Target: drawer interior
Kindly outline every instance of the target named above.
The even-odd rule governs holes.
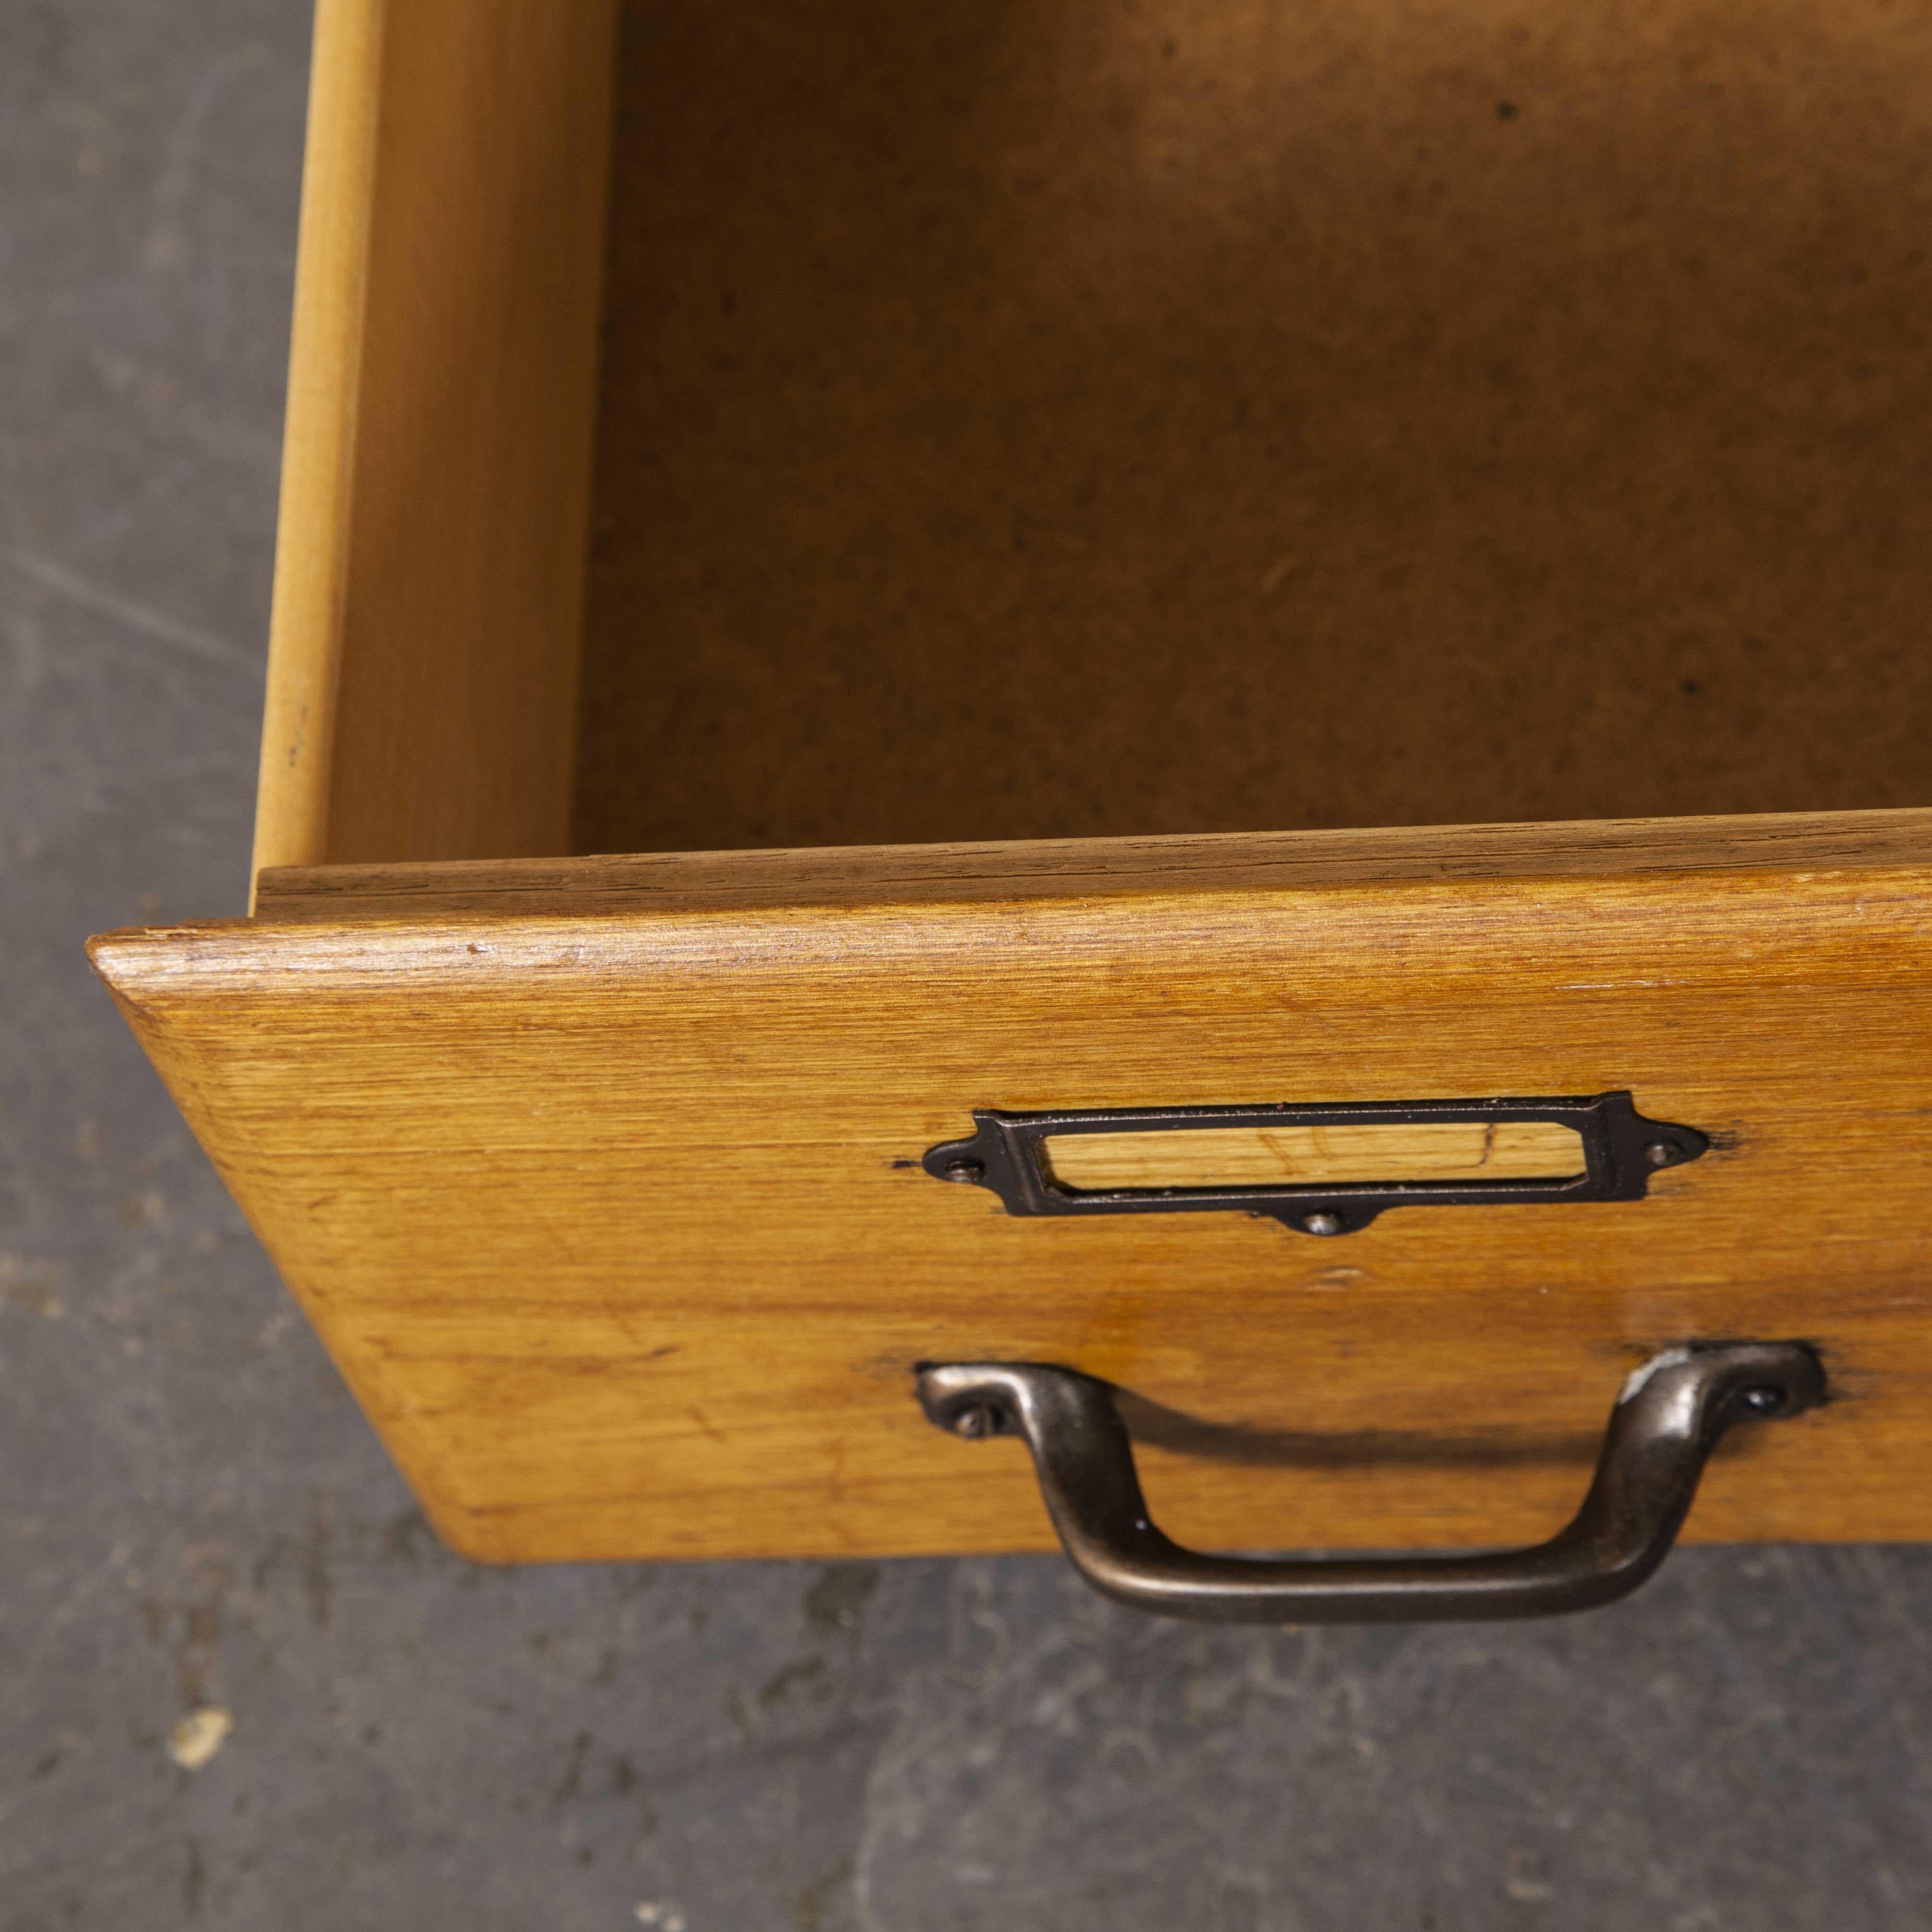
[[[1554,10],[1523,0],[1173,0],[906,8],[883,0],[548,9],[503,1],[470,12],[452,61],[444,3],[398,14],[364,78],[384,99],[362,190],[370,198],[352,514],[345,514],[333,735],[306,782],[326,804],[284,836],[294,739],[270,722],[264,864],[1860,808],[1923,804],[1932,703],[1932,20],[1877,0],[1780,0],[1744,10],[1708,0]],[[277,682],[296,677],[297,590],[278,590]]]

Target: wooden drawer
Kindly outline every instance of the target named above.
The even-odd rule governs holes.
[[[1463,1546],[1535,1537],[1574,1504],[1618,1381],[1660,1348],[1738,1335],[1810,1340],[1840,1400],[1727,1451],[1709,1474],[1690,1533],[1719,1539],[1932,1534],[1932,838],[1928,220],[1932,31],[1880,2],[1565,14],[1510,1],[903,8],[874,0],[615,11],[604,0],[324,0],[309,135],[252,918],[108,934],[93,954],[142,1042],[443,1534],[491,1560],[1002,1550],[1052,1541],[1024,1457],[945,1440],[911,1399],[922,1360],[1066,1364],[1122,1388],[1153,1503],[1177,1534],[1224,1547]],[[1240,1210],[1024,1214],[926,1164],[985,1112],[1313,1107],[1622,1094],[1708,1144],[1608,1198],[1496,1198],[1499,1142],[1422,1138],[1399,1158],[1472,1184],[1328,1238]],[[1288,1140],[1062,1149],[1130,1196],[1313,1161],[1312,1186],[1378,1179],[1333,1118]]]

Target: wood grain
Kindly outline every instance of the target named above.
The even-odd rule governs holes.
[[[1574,1505],[1620,1378],[1658,1347],[1701,1336],[1808,1336],[1823,1349],[1838,1400],[1822,1413],[1728,1446],[1709,1474],[1690,1533],[1720,1538],[1914,1538],[1932,1534],[1932,866],[1845,866],[988,901],[301,926],[242,922],[109,935],[94,953],[138,1034],[445,1535],[491,1559],[988,1550],[1046,1546],[1049,1534],[1019,1451],[939,1436],[912,1402],[916,1361],[1006,1357],[1069,1363],[1124,1385],[1146,1431],[1150,1498],[1176,1534],[1220,1546],[1463,1545],[1536,1536]],[[969,1130],[970,1108],[1352,1101],[1465,1094],[1586,1093],[1629,1086],[1642,1111],[1704,1129],[1713,1150],[1635,1202],[1391,1211],[1363,1234],[1323,1243],[1237,1214],[1028,1221],[918,1170],[926,1148]]]
[[[1289,1183],[1396,1182],[1451,1178],[1495,1180],[1566,1177],[1583,1173],[1587,1165],[1580,1136],[1575,1130],[1551,1122],[1424,1123],[1199,1130],[1048,1136],[1040,1153],[1054,1180],[1063,1186],[1084,1191],[1267,1185]]]
[[[486,856],[567,850],[614,51],[611,1],[323,0],[317,19],[255,864]]]
[[[254,866],[320,862],[329,857],[328,820],[349,562],[357,408],[361,388],[368,248],[386,0],[317,0],[311,62],[261,762],[254,830]]]
[[[1932,864],[1932,809],[1542,824],[621,856],[479,862],[274,868],[260,878],[257,913],[280,922],[708,909],[998,902],[1048,897],[1109,897],[1185,891],[1274,891],[1320,885],[1512,878],[1610,876],[1651,872],[1901,866]]]

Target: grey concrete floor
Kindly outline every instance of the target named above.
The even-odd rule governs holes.
[[[1858,1548],[1684,1552],[1631,1604],[1555,1626],[1366,1632],[1213,1632],[1153,1624],[1100,1604],[1050,1560],[478,1570],[438,1546],[82,960],[87,933],[160,916],[232,914],[242,904],[269,574],[308,22],[301,0],[9,0],[0,10],[0,1928],[661,1928],[661,1932],[1193,1927],[1206,1932],[1461,1932],[1461,1928],[1902,1928],[1932,1921],[1932,1552]],[[197,1770],[169,1755],[173,1726],[210,1705],[233,1713],[232,1736]]]

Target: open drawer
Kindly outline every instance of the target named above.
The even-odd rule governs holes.
[[[1059,1364],[1114,1384],[1163,1521],[1220,1547],[1472,1546],[1535,1537],[1574,1504],[1619,1382],[1659,1349],[1741,1336],[1809,1342],[1840,1400],[1716,1462],[1691,1526],[1706,1538],[1932,1535],[1932,622],[1930,27],[1876,1],[1564,11],[1511,0],[1126,4],[613,7],[601,0],[323,0],[309,136],[252,918],[109,934],[93,954],[137,1034],[442,1534],[492,1560],[986,1551],[1051,1541],[1024,1459],[937,1435],[912,1397],[921,1363]]]

